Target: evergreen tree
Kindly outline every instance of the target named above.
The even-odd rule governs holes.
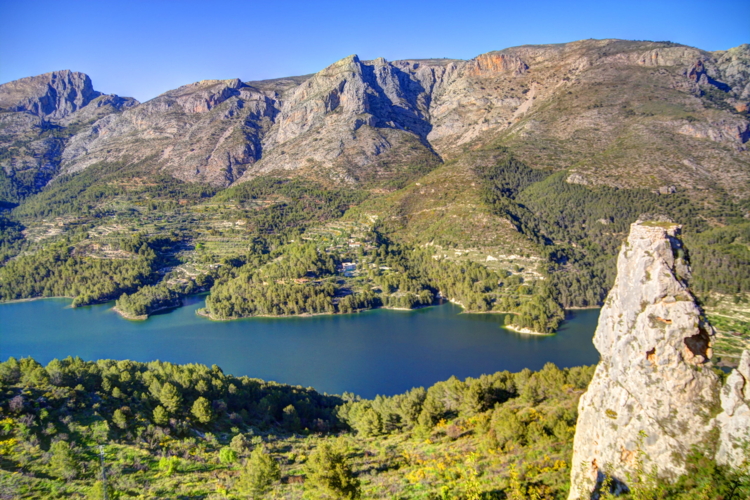
[[[153,422],[157,425],[163,426],[167,424],[169,420],[168,414],[166,410],[160,404],[154,409],[152,418]]]
[[[79,474],[79,466],[78,461],[69,443],[62,441],[57,441],[50,447],[51,456],[49,465],[51,474],[57,477],[68,480],[74,479]]]
[[[199,397],[194,403],[192,407],[191,412],[196,418],[199,422],[205,424],[210,422],[213,418],[213,414],[210,403],[207,399],[203,397]]]
[[[229,463],[233,463],[237,461],[237,453],[230,447],[224,447],[220,448],[219,455],[219,459],[221,463],[225,464]]]
[[[291,432],[299,432],[301,426],[301,422],[295,407],[291,404],[283,409],[283,418],[282,423],[285,428]]]
[[[263,499],[275,482],[279,481],[281,476],[279,464],[272,457],[265,452],[262,445],[258,445],[253,451],[245,466],[241,471],[237,486],[239,492],[248,496],[253,499]]]
[[[360,482],[355,476],[347,459],[345,451],[340,443],[335,447],[328,443],[320,444],[308,460],[306,469],[307,477],[305,483],[305,498],[311,499],[340,500],[348,500],[360,498]]]
[[[162,386],[159,397],[162,406],[171,414],[175,414],[180,408],[182,404],[182,397],[179,391],[171,383],[167,383]]]
[[[125,414],[120,408],[114,411],[112,418],[113,423],[120,429],[125,429],[127,426],[127,418]]]
[[[249,444],[247,440],[243,434],[236,434],[232,439],[230,443],[230,448],[236,452],[239,455],[243,454],[246,450]]]

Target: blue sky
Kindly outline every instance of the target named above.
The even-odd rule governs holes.
[[[75,1],[0,0],[0,83],[60,69],[70,69],[89,73],[97,90],[131,97],[144,101],[170,89],[202,79],[240,78],[244,81],[312,73],[345,56],[355,53],[365,60],[382,56],[388,59],[443,57],[468,59],[485,52],[526,44],[558,43],[590,38],[617,38],[673,41],[709,50],[723,50],[750,41],[750,1],[582,1],[578,2],[526,1],[356,1],[295,1],[275,0],[226,2],[190,1]]]

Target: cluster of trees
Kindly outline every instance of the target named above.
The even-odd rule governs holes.
[[[214,286],[206,301],[206,309],[211,317],[222,319],[238,318],[261,315],[271,315],[275,316],[286,315],[335,313],[333,298],[338,287],[328,281],[320,285],[310,284],[285,284],[245,281],[240,277],[223,284],[218,284]]]
[[[147,316],[159,310],[180,306],[182,299],[182,294],[172,289],[163,283],[158,285],[147,285],[142,287],[134,293],[130,294],[124,293],[116,300],[116,308],[125,315],[133,317],[142,317]]]
[[[20,250],[22,246],[24,237],[22,232],[24,228],[22,224],[6,216],[2,211],[2,207],[0,207],[0,265],[4,264],[9,258],[16,255]]]
[[[258,278],[271,281],[282,280],[292,280],[306,278],[318,278],[330,275],[336,272],[336,262],[332,256],[318,250],[314,244],[308,243],[303,244],[298,243],[287,245],[270,256],[273,261],[257,270]],[[245,268],[241,273],[254,270]]]
[[[92,165],[82,171],[57,177],[38,194],[27,199],[12,212],[18,217],[38,218],[71,215],[99,217],[113,214],[112,209],[103,206],[119,197],[144,206],[159,199],[169,202],[171,208],[177,207],[179,200],[194,202],[213,196],[216,192],[215,188],[206,185],[183,182],[165,174],[155,174],[148,169],[149,158],[136,165],[128,165],[123,162],[104,163]]]
[[[479,312],[498,311],[514,313],[510,324],[543,333],[553,333],[564,318],[564,312],[547,284],[525,283],[520,276],[508,272],[503,276],[475,262],[436,259],[428,248],[413,248],[388,242],[380,235],[379,240],[383,242],[374,256],[377,266],[382,264],[396,272],[373,278],[378,285],[390,294],[383,300],[386,305],[397,307],[414,307],[431,303],[438,292],[444,297],[459,303],[468,311]]]
[[[392,294],[385,297],[385,306],[400,309],[412,309],[431,305],[434,303],[435,297],[433,293],[429,290],[423,290],[422,292],[416,293],[409,292]]]
[[[363,310],[371,309],[383,306],[382,298],[377,294],[370,290],[366,290],[366,291],[350,294],[339,299],[337,306],[340,313],[351,313]]]
[[[681,195],[658,195],[643,189],[617,189],[605,186],[589,187],[566,182],[567,172],[558,172],[524,190],[515,198],[516,207],[510,209],[519,229],[542,245],[543,254],[549,256],[550,264],[548,274],[558,301],[565,307],[588,307],[601,305],[614,281],[616,270],[616,257],[622,243],[629,233],[629,226],[643,214],[665,214],[686,225],[686,230],[693,230],[697,220],[696,211],[689,199]]]
[[[273,252],[265,259],[267,263],[258,267],[254,265],[259,259],[248,258],[248,262],[239,266],[235,271],[223,278],[217,279],[206,302],[206,309],[210,316],[223,319],[262,315],[281,315],[327,313],[335,312],[333,298],[339,289],[335,283],[328,280],[316,283],[310,280],[319,280],[333,274],[337,265],[331,256],[321,252],[312,244],[295,243],[286,245]]]
[[[74,297],[74,306],[82,305],[114,299],[124,291],[133,291],[148,280],[152,272],[154,253],[146,252],[133,259],[96,259],[74,256],[72,248],[63,243],[44,249],[33,255],[21,256],[0,269],[0,299],[7,300],[27,298],[60,296]]]
[[[239,425],[252,425],[263,428],[277,426],[296,430],[309,429],[318,431],[339,428],[334,410],[342,401],[339,397],[321,395],[314,390],[224,374],[216,365],[209,367],[197,364],[179,365],[162,362],[141,363],[130,361],[101,360],[92,362],[70,357],[62,360],[54,360],[45,367],[30,358],[10,359],[0,364],[0,383],[4,389],[2,398],[4,410],[16,414],[27,413],[36,416],[28,426],[43,442],[46,417],[38,418],[46,410],[45,415],[63,415],[72,410],[81,421],[97,414],[109,423],[109,438],[131,440],[153,447],[154,426],[163,427],[172,435],[189,436],[193,427],[220,432]],[[53,422],[59,432],[71,432],[71,426],[62,422]],[[42,406],[36,399],[48,393]]]
[[[353,291],[340,284],[334,276],[337,264],[343,257],[324,253],[312,243],[282,245],[270,253],[264,245],[257,246],[258,257],[249,255],[240,260],[226,262],[231,269],[218,278],[207,300],[207,311],[211,317],[225,319],[259,315],[283,315],[325,313],[348,313],[382,306],[409,309],[432,305],[439,294],[462,305],[467,311],[480,312],[498,311],[514,313],[512,324],[544,333],[555,332],[565,314],[548,285],[538,280],[526,284],[520,275],[507,272],[502,276],[475,262],[436,259],[429,249],[394,243],[376,231],[371,235],[377,246],[373,249],[360,249],[357,259],[364,265],[360,272],[365,279],[359,281],[361,290]]]
[[[432,305],[439,294],[459,303],[468,311],[482,312],[497,311],[517,313],[512,324],[547,333],[555,331],[565,314],[545,284],[525,283],[520,276],[508,273],[503,277],[476,262],[435,259],[430,250],[391,242],[376,231],[372,236],[378,247],[369,250],[361,249],[357,258],[366,265],[359,272],[367,278],[360,284],[361,290],[353,291],[339,284],[334,276],[337,265],[344,257],[324,253],[312,243],[294,243],[282,245],[270,253],[264,245],[257,246],[258,255],[226,263],[231,269],[218,278],[207,300],[207,311],[211,317],[225,319],[259,315],[283,315],[329,313],[348,313],[382,306],[409,309]]]
[[[349,208],[360,203],[368,196],[367,192],[349,188],[327,188],[315,182],[299,179],[284,179],[272,177],[261,177],[233,186],[217,194],[213,199],[218,202],[234,202],[242,204],[257,200],[277,199],[276,203],[264,208],[245,212],[248,231],[261,235],[286,233],[304,228],[309,225],[341,217]]]
[[[519,304],[514,311],[514,315],[508,315],[505,320],[507,325],[529,329],[535,332],[544,333],[551,333],[555,332],[565,317],[565,312],[554,298],[554,293],[548,285],[544,285],[539,292],[534,294],[527,300]]]
[[[689,256],[693,271],[691,286],[697,293],[703,295],[713,292],[730,295],[737,295],[744,294],[750,291],[750,223],[745,223],[725,227],[715,228],[696,234],[687,234],[683,241],[689,252]]]
[[[85,305],[115,299],[125,292],[133,292],[142,286],[155,280],[155,272],[163,263],[157,250],[161,252],[173,245],[175,240],[167,238],[147,238],[142,235],[124,239],[119,244],[119,248],[131,254],[131,258],[111,259],[103,259],[78,255],[69,241],[62,241],[41,250],[33,254],[23,255],[9,262],[0,269],[0,300],[11,300],[28,298],[62,296],[74,298],[73,306]]]
[[[454,377],[446,381],[437,383],[428,389],[416,388],[406,393],[390,397],[379,396],[372,400],[355,400],[347,402],[337,409],[337,416],[361,436],[367,437],[413,430],[421,435],[428,435],[440,422],[459,418],[470,418],[489,411],[488,417],[495,423],[494,432],[499,432],[498,427],[509,425],[505,418],[496,418],[495,414],[518,413],[518,409],[504,404],[512,400],[523,405],[536,406],[543,402],[568,400],[566,391],[586,389],[593,374],[594,367],[577,367],[561,370],[549,362],[542,370],[536,372],[526,369],[518,373],[500,372],[462,381]],[[574,408],[566,408],[565,411],[550,415],[539,430],[552,435],[561,420],[567,430],[575,424],[577,416]],[[517,425],[517,433],[500,432],[504,444],[511,441],[524,445],[526,430]]]
[[[170,476],[182,470],[183,459],[172,453],[166,454],[165,443],[174,445],[172,449],[187,445],[192,459],[205,463],[206,446],[195,447],[195,431],[200,429],[216,450],[217,462],[229,467],[252,450],[235,483],[235,492],[251,498],[263,498],[281,478],[278,458],[272,458],[263,445],[264,439],[250,431],[245,435],[237,429],[263,429],[277,433],[337,431],[347,428],[336,417],[335,408],[344,402],[340,397],[322,395],[313,390],[228,375],[215,366],[104,360],[87,362],[75,357],[52,361],[45,367],[30,358],[11,358],[0,364],[0,461],[2,469],[23,468],[32,477],[38,474],[68,482],[75,480],[90,482],[89,496],[100,497],[108,486],[97,480],[100,476],[97,445],[118,443],[138,446],[149,451],[148,460],[140,452],[128,458],[130,474],[142,473],[153,466],[163,475]],[[309,480],[308,490],[330,495],[348,493],[359,495],[359,483],[348,462],[346,448],[323,442],[312,454],[305,469]],[[217,442],[215,434],[231,433],[235,436],[224,446]]]
[[[453,261],[445,259],[435,259],[429,250],[421,248],[412,251],[409,256],[410,267],[422,277],[422,282],[430,285],[444,296],[460,303],[469,311],[487,311],[492,309],[492,303],[502,278],[496,273],[474,262],[468,261]]]

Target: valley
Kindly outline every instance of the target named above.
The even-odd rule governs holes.
[[[626,498],[740,498],[747,493],[747,461],[732,467],[749,411],[745,380],[750,380],[750,44],[713,52],[674,43],[592,38],[566,44],[526,45],[459,59],[362,60],[355,54],[343,58],[313,74],[245,83],[239,79],[195,81],[143,102],[97,91],[88,75],[66,69],[0,84],[0,498],[576,498],[578,486],[608,498],[624,480],[632,487]],[[700,447],[670,455],[673,437],[688,432]],[[703,389],[687,404],[667,400],[695,382]],[[573,462],[574,434],[596,436],[574,445],[585,461]],[[641,413],[654,440],[637,437]],[[652,465],[641,447],[667,458]],[[600,308],[605,318],[590,343]]]

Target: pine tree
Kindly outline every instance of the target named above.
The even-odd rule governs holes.
[[[49,465],[52,474],[63,479],[70,480],[76,477],[79,471],[78,462],[73,451],[68,443],[64,441],[58,441],[53,443],[50,449],[52,454]]]
[[[112,420],[115,425],[121,429],[125,429],[127,426],[127,418],[125,414],[122,410],[118,409],[113,412]]]
[[[161,388],[159,398],[162,405],[170,414],[176,413],[180,408],[182,404],[182,397],[178,390],[170,383],[165,383]]]
[[[196,418],[199,422],[205,424],[209,422],[213,419],[213,414],[210,403],[207,399],[203,397],[199,397],[194,403],[192,407],[191,412]]]
[[[301,426],[301,422],[297,412],[294,406],[290,404],[283,409],[283,419],[282,423],[286,429],[292,432],[299,432]]]
[[[167,411],[160,405],[154,409],[152,419],[155,424],[162,426],[167,424],[169,419]]]
[[[242,470],[237,484],[237,488],[239,493],[247,495],[254,499],[258,499],[265,498],[266,493],[269,491],[274,483],[280,480],[281,475],[278,463],[269,455],[265,451],[262,445],[258,445],[253,451],[245,466]]]
[[[311,500],[315,499],[338,500],[352,500],[360,497],[360,482],[355,476],[346,456],[346,452],[341,444],[335,447],[328,443],[322,443],[310,457],[306,469],[307,475],[305,485],[305,497]]]

